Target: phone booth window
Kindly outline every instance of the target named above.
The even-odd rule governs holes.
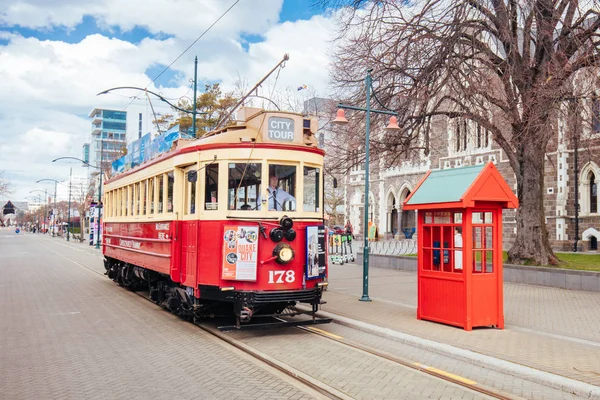
[[[493,262],[494,252],[495,250],[493,244],[493,216],[492,212],[475,212],[472,214],[473,260],[473,273],[494,273]]]
[[[462,273],[463,258],[462,245],[462,213],[458,212],[442,211],[444,212],[426,212],[423,218],[424,222],[423,233],[423,260],[422,269],[425,270],[452,273]]]

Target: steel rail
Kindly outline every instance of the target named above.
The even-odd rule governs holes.
[[[310,329],[310,327],[298,326],[297,329],[303,330],[349,347],[392,362],[411,369],[416,370],[437,378],[485,395],[495,399],[510,400],[520,399],[520,397],[497,391],[495,389],[484,386],[476,382],[472,384],[464,381],[455,375],[449,373],[445,374],[431,367],[420,363],[404,360],[396,356],[379,351],[371,347],[354,342],[346,339],[333,337],[318,331]]]
[[[296,328],[322,337],[349,347],[403,366],[426,374],[496,399],[507,400],[521,399],[519,397],[504,393],[485,386],[478,383],[470,384],[450,374],[446,375],[426,365],[406,360],[400,358],[357,343],[343,338],[338,339],[304,326],[297,326]],[[197,327],[210,334],[222,340],[230,345],[292,378],[331,399],[344,399],[348,397],[327,385],[320,385],[318,380],[302,376],[290,367],[286,369],[284,363],[278,363],[239,341],[229,337],[216,329],[211,328],[199,323],[192,323]],[[98,275],[105,275],[77,260],[58,252],[56,253]],[[156,305],[145,292],[133,291],[138,296]]]

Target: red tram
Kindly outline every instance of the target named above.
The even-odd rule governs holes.
[[[196,319],[233,312],[236,317],[236,328],[244,327],[256,315],[294,315],[296,302],[312,305],[312,318],[295,324],[329,322],[315,318],[327,280],[326,234],[323,223],[323,150],[318,148],[315,136],[318,121],[293,113],[267,111],[243,107],[237,114],[241,122],[197,139],[176,141],[170,151],[107,180],[104,187],[103,255],[107,275],[121,285],[132,289],[146,287],[152,300],[182,317]]]

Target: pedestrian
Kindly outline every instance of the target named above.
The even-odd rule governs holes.
[[[345,227],[345,233],[351,237],[353,240],[354,238],[353,231],[353,227],[350,221],[351,220],[347,220]]]

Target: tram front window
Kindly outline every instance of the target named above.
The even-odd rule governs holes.
[[[319,212],[320,210],[319,200],[320,184],[320,169],[315,167],[308,167],[304,166],[304,186],[303,184],[304,193],[303,210],[306,212]]]
[[[229,163],[228,170],[228,210],[256,210],[258,206],[257,198],[261,187],[261,169],[262,167],[260,163]]]
[[[269,166],[269,185],[267,189],[268,193],[268,198],[266,202],[268,205],[268,210],[279,211],[296,211],[296,200],[295,196],[296,188],[296,166],[271,164]]]

